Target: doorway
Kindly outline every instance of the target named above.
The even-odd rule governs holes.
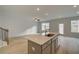
[[[59,32],[60,34],[64,34],[64,24],[59,24]]]

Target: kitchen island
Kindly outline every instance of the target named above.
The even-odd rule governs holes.
[[[58,35],[60,34],[56,33],[52,33],[51,37],[50,35],[45,36],[41,35],[28,35],[25,37],[23,38],[27,38],[28,42],[28,53],[31,54],[52,54],[57,52],[58,44]]]

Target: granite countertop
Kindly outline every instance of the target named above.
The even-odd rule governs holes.
[[[56,33],[53,33],[54,35],[50,37],[42,35],[28,35],[23,38],[25,38],[36,43],[40,45],[42,45],[51,39],[52,39],[60,34]]]

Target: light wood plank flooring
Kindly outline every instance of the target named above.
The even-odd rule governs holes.
[[[27,49],[27,45],[28,47],[27,43],[28,44],[26,39],[22,38],[14,38],[10,39],[10,42],[8,46],[0,48],[0,53],[3,54],[24,54],[28,52]]]

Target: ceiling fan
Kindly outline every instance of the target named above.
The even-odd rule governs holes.
[[[41,18],[37,17],[32,18],[37,22],[41,21],[40,20],[40,19]]]

